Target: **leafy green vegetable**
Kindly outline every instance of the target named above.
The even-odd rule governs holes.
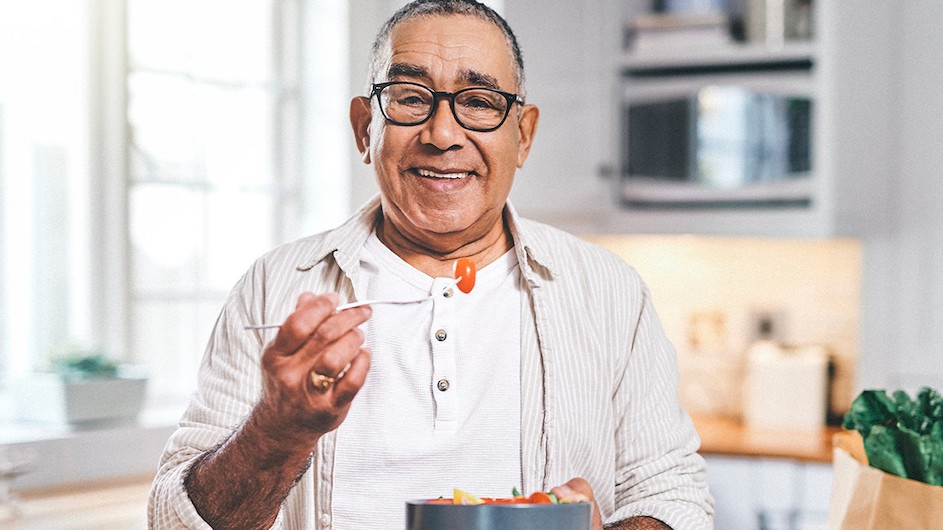
[[[922,387],[914,400],[905,392],[899,390],[888,396],[884,390],[865,390],[856,398],[843,422],[845,428],[858,430],[863,437],[865,450],[870,465],[891,474],[943,487],[943,397],[932,388]]]
[[[118,369],[118,364],[99,353],[90,353],[60,358],[53,361],[54,369],[64,377],[70,379],[108,378],[116,376]]]
[[[910,477],[902,457],[897,448],[899,431],[892,430],[882,425],[876,425],[865,439],[865,448],[871,466],[901,477]]]
[[[853,402],[849,413],[845,416],[843,424],[845,428],[858,430],[864,438],[869,435],[871,428],[875,425],[889,425],[895,420],[896,405],[886,394],[884,390],[864,390]]]

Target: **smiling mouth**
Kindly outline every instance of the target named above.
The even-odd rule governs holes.
[[[419,176],[426,178],[444,179],[455,180],[462,179],[470,176],[471,172],[455,172],[441,173],[425,169],[418,169],[417,167],[416,172]]]

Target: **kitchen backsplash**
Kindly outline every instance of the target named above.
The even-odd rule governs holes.
[[[677,235],[659,236],[617,236],[586,238],[609,249],[636,268],[652,290],[654,304],[667,333],[679,352],[680,398],[689,412],[740,415],[744,409],[742,392],[748,348],[765,332],[781,344],[792,347],[809,345],[824,346],[836,365],[830,408],[844,412],[853,400],[855,364],[859,342],[861,266],[862,253],[859,242],[849,239],[753,239]]]

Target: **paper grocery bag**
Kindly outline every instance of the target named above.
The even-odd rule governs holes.
[[[834,439],[833,484],[828,523],[828,530],[876,530],[880,529],[937,530],[943,528],[943,487],[930,485],[920,482],[891,475],[868,465],[861,437],[855,430],[837,434]]]

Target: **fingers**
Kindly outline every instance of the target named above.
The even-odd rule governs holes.
[[[279,329],[278,333],[272,344],[273,348],[284,355],[291,355],[300,347],[323,321],[334,313],[338,302],[337,294],[332,293],[316,296],[311,293],[303,293],[298,299],[295,310],[285,321]]]
[[[336,313],[338,299],[335,293],[316,296],[310,293],[304,293],[299,297],[296,309],[284,322],[272,344],[273,349],[283,355],[293,355],[301,353],[303,349],[319,351],[342,338],[367,320],[371,314],[370,307],[360,307]],[[347,339],[362,342],[362,334]],[[346,359],[341,366],[346,365]]]
[[[593,530],[600,530],[603,528],[601,512],[596,502],[592,488],[588,481],[580,477],[576,477],[562,485],[552,488],[551,491],[560,501],[575,502],[592,502],[593,506]]]
[[[560,501],[564,500],[572,502],[588,502],[594,500],[594,496],[590,485],[585,479],[579,478],[575,478],[562,485],[552,488],[551,491]]]
[[[335,379],[360,355],[364,340],[364,335],[358,326],[370,318],[371,310],[368,306],[336,312],[338,299],[336,294],[315,295],[305,292],[298,299],[295,311],[285,320],[274,340],[267,346],[262,358],[263,369],[271,378],[272,390],[279,393],[293,387],[295,391],[305,388],[312,394],[323,393],[334,386]]]
[[[350,403],[363,385],[365,381],[369,368],[371,360],[370,352],[365,348],[360,348],[359,353],[350,361],[350,366],[346,371],[341,378],[336,381],[334,388],[335,407],[343,407]]]
[[[267,416],[277,428],[300,429],[305,432],[322,434],[336,428],[345,417],[352,400],[364,383],[370,364],[370,353],[363,345],[365,337],[359,328],[371,315],[370,307],[358,307],[337,313],[338,296],[334,294],[316,295],[306,293],[299,296],[295,310],[280,327],[276,336],[266,347],[262,355],[263,393],[260,406],[270,411]]]
[[[364,336],[360,328],[353,328],[335,340],[325,344],[313,337],[295,353],[298,363],[309,367],[316,372],[327,376],[338,377],[354,359],[364,342]]]

